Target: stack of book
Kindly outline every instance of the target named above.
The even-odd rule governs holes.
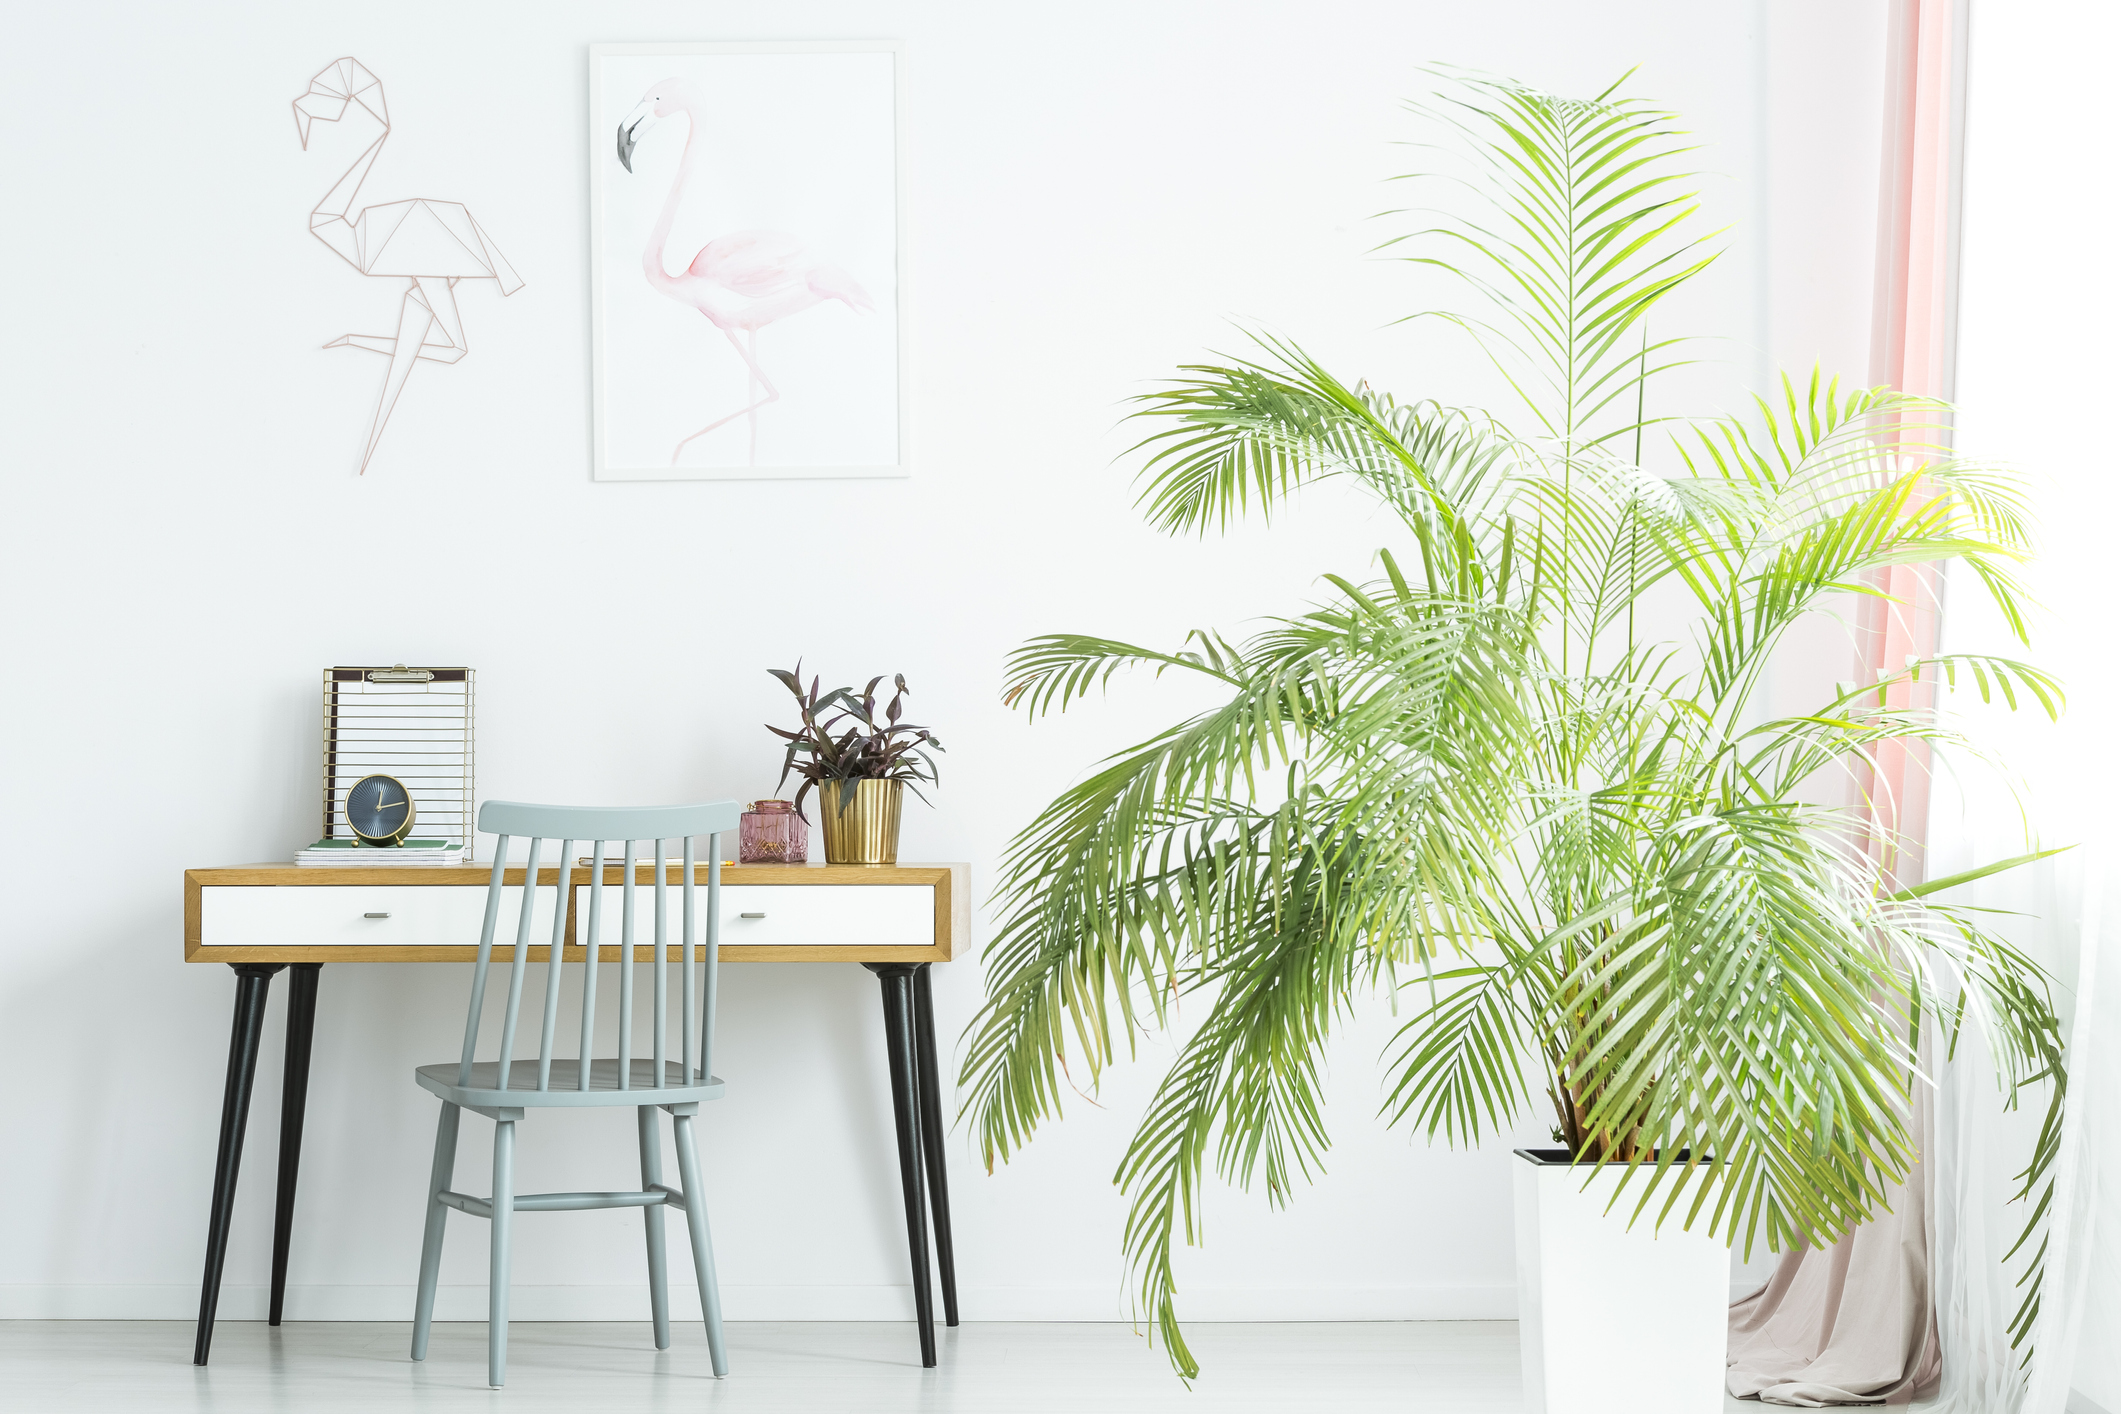
[[[464,861],[462,844],[436,839],[408,839],[393,847],[367,846],[356,840],[321,839],[297,853],[294,863],[303,866],[323,866],[388,867],[454,865]]]

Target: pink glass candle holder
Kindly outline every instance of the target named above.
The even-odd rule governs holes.
[[[740,817],[739,862],[745,864],[807,863],[809,824],[790,802],[782,800],[758,800]]]

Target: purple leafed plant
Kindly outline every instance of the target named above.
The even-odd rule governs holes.
[[[797,698],[801,727],[793,732],[766,723],[768,730],[788,743],[777,791],[791,773],[805,779],[794,801],[799,813],[811,788],[830,781],[891,780],[905,782],[920,796],[918,782],[938,783],[936,766],[928,752],[942,751],[942,743],[926,728],[902,721],[902,699],[909,694],[903,675],[893,675],[895,690],[884,709],[881,726],[877,717],[877,689],[884,677],[873,677],[861,692],[846,687],[820,692],[820,679],[814,675],[807,694],[800,679],[800,661],[794,671],[768,670]],[[841,809],[852,795],[842,794]]]

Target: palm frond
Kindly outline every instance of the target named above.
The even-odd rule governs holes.
[[[1198,672],[1234,685],[1231,673],[1238,651],[1210,630],[1197,630],[1186,639],[1187,646],[1169,654],[1097,636],[1060,634],[1037,637],[1010,655],[1003,703],[1023,707],[1029,720],[1066,707],[1070,700],[1089,696],[1093,689],[1104,688],[1121,668],[1153,664],[1158,677],[1167,669],[1178,668]]]
[[[1456,277],[1494,313],[1486,319],[1446,314],[1470,333],[1511,381],[1544,433],[1573,447],[1617,439],[1634,428],[1635,419],[1601,422],[1614,408],[1630,409],[1651,351],[1626,342],[1657,302],[1717,258],[1707,247],[1717,233],[1694,234],[1690,225],[1699,208],[1690,173],[1672,164],[1693,149],[1671,113],[1644,102],[1607,95],[1590,101],[1560,98],[1511,81],[1447,66],[1432,66],[1447,87],[1409,109],[1453,134],[1474,170],[1466,182],[1495,216],[1484,222],[1452,212],[1385,242],[1383,250],[1418,241],[1423,252],[1403,257]],[[1445,174],[1421,170],[1402,178],[1413,182]]]

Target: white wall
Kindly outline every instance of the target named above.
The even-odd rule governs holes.
[[[1816,366],[1851,389],[1867,382],[1885,96],[1886,10],[1882,3],[1841,4],[1831,0],[1773,0],[1769,41],[1765,205],[1770,247],[1762,306],[1768,327],[1757,363],[1802,380]],[[1831,699],[1837,682],[1850,680],[1855,659],[1853,608],[1811,616],[1792,627],[1779,648],[1762,700],[1766,716],[1809,712]]]
[[[1335,366],[1413,395],[1489,397],[1460,349],[1383,327],[1419,298],[1405,267],[1365,260],[1421,61],[1449,60],[1588,95],[1628,68],[1704,134],[1712,213],[1755,226],[1671,318],[1731,341],[1685,388],[1697,409],[1724,409],[1766,358],[1831,357],[1860,377],[1876,155],[1878,8],[1823,3],[1768,6],[1365,3],[978,5],[243,4],[15,6],[0,75],[6,126],[5,626],[6,860],[17,883],[0,946],[0,1031],[11,1081],[0,1089],[0,1314],[188,1317],[194,1307],[232,989],[226,969],[180,962],[180,870],[281,856],[310,837],[319,668],[353,661],[466,662],[478,668],[482,796],[621,803],[769,793],[778,689],[763,670],[800,657],[832,679],[903,670],[951,749],[938,809],[908,819],[904,858],[970,860],[983,890],[1005,838],[1088,762],[1174,713],[1170,696],[1130,683],[1108,704],[1029,729],[996,703],[1004,653],[1032,632],[1093,628],[1155,641],[1300,605],[1321,571],[1361,572],[1389,532],[1358,503],[1321,493],[1273,532],[1171,544],[1137,524],[1116,422],[1126,398],[1254,318],[1299,337]],[[593,484],[588,480],[584,46],[593,40],[888,36],[908,41],[912,480],[898,484]],[[908,1308],[874,983],[854,967],[743,966],[729,976],[724,1047],[731,1092],[707,1128],[727,1304],[733,1316],[893,1316]],[[1376,1006],[1334,1050],[1332,1172],[1279,1216],[1256,1194],[1212,1198],[1209,1248],[1185,1259],[1187,1310],[1200,1317],[1508,1315],[1507,1143],[1453,1154],[1379,1128],[1376,1056],[1392,1025]],[[334,964],[324,970],[291,1315],[402,1318],[408,1308],[433,1107],[406,1071],[452,1049],[464,968]],[[357,277],[306,234],[305,214],[353,155],[330,127],[302,153],[286,104],[342,53],[382,76],[396,130],[363,196],[465,200],[528,283],[513,299],[466,287],[467,360],[418,370],[366,478],[352,476],[382,364],[324,341],[388,326],[395,292]],[[952,1138],[959,1257],[969,1316],[1107,1318],[1125,1312],[1113,1167],[1164,1052],[1156,1043],[1001,1174],[985,1177],[962,1134]],[[618,1213],[521,1224],[518,1313],[640,1315],[638,1226]],[[279,1084],[272,1064],[258,1083],[223,1312],[262,1314]],[[556,1188],[628,1181],[628,1121],[604,1114],[526,1126],[522,1181]],[[479,1312],[484,1239],[463,1223],[445,1262],[445,1315]],[[941,1028],[954,1037],[977,1005],[976,961],[938,978]],[[413,568],[385,589],[361,571],[383,547]]]

